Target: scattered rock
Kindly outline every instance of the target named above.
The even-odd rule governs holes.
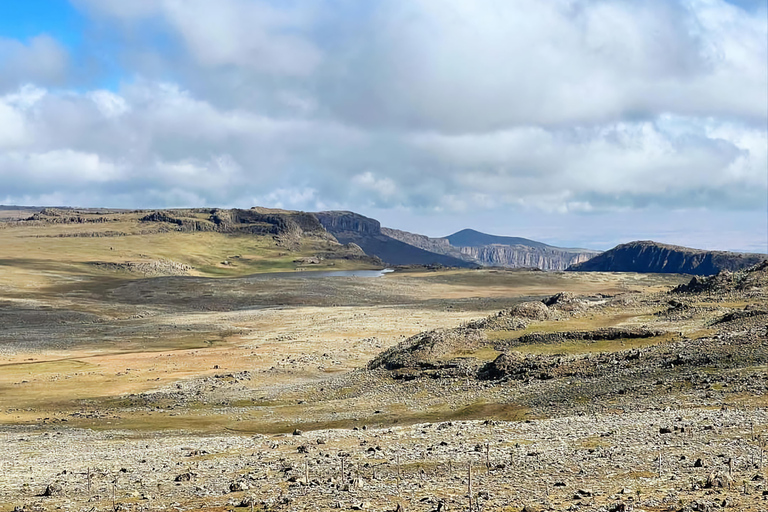
[[[63,493],[63,489],[61,485],[57,483],[53,482],[53,483],[48,484],[46,488],[42,494],[42,496],[47,496],[47,497],[60,495]]]

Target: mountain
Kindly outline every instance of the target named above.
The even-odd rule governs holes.
[[[480,247],[490,245],[506,245],[510,246],[519,245],[542,248],[551,247],[543,243],[519,237],[512,237],[491,235],[471,229],[465,229],[445,237],[452,246],[457,247]]]
[[[366,255],[361,248],[352,244],[340,244],[311,213],[264,208],[238,209],[200,208],[153,210],[126,210],[102,208],[34,208],[0,207],[0,245],[20,255],[25,254],[25,262],[33,268],[55,268],[65,272],[95,272],[143,274],[147,276],[172,275],[234,276],[265,272],[304,270],[340,270],[382,267],[382,260]]]
[[[443,238],[433,238],[398,230],[382,228],[382,232],[391,237],[422,249],[446,255],[485,266],[495,266],[515,268],[530,267],[546,270],[563,270],[574,264],[583,262],[597,255],[600,251],[561,248],[520,237],[508,237],[491,235],[469,229],[463,230]]]
[[[476,263],[448,255],[429,251],[396,239],[383,233],[379,221],[349,211],[327,211],[314,214],[326,230],[330,233],[341,243],[353,243],[361,247],[366,254],[377,257],[387,263],[394,265],[409,265],[413,264],[428,265],[440,265],[452,267],[476,267]]]
[[[735,253],[722,251],[708,251],[658,243],[651,241],[636,241],[620,245],[585,262],[573,265],[568,269],[574,271],[639,272],[646,273],[679,273],[705,276],[714,275],[723,270],[734,271],[746,268],[756,264],[767,258],[768,255]]]
[[[423,235],[400,230],[383,227],[380,229],[383,234],[412,246],[431,252],[449,256],[481,265],[482,264],[471,255],[462,253],[460,249],[451,245],[447,238],[434,238]]]

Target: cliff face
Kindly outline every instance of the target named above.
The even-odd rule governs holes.
[[[352,212],[344,211],[327,211],[313,214],[319,221],[325,229],[332,233],[345,233],[356,234],[360,236],[376,236],[381,235],[381,227],[379,221]]]
[[[569,270],[578,271],[610,271],[666,273],[680,273],[696,275],[714,275],[723,270],[735,271],[754,265],[767,258],[767,255],[733,253],[721,251],[706,251],[646,241],[638,241],[620,245],[602,254],[582,263],[573,265]]]
[[[569,266],[586,261],[600,252],[581,249],[562,249],[539,242],[517,237],[501,237],[478,232],[473,230],[464,230],[444,238],[433,238],[403,231],[386,228],[381,228],[382,232],[393,238],[425,250],[447,255],[484,266],[494,266],[516,268],[524,267],[539,268],[543,270],[565,270]],[[455,245],[462,242],[469,245]]]
[[[394,265],[439,265],[451,267],[470,267],[476,265],[463,259],[453,257],[449,255],[429,251],[388,236],[389,230],[382,230],[379,222],[355,213],[340,211],[320,212],[314,214],[326,230],[336,237],[340,243],[354,243],[363,249],[366,254],[378,257],[385,262]]]
[[[510,246],[506,245],[487,245],[479,247],[460,247],[461,252],[486,265],[517,268],[522,267],[531,267],[546,270],[564,270],[570,266],[579,263],[584,262],[600,253],[593,251],[570,252],[566,250],[551,248],[530,247],[521,245]]]
[[[384,227],[382,227],[381,232],[389,237],[418,248],[435,253],[446,255],[456,258],[475,263],[482,264],[471,255],[462,253],[457,247],[452,246],[447,238],[434,238],[423,235],[408,232]]]

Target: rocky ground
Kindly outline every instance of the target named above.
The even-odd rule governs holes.
[[[616,411],[519,422],[485,421],[422,423],[406,427],[338,429],[273,435],[232,435],[192,436],[180,433],[139,435],[122,431],[4,429],[2,436],[2,499],[23,510],[251,510],[324,510],[332,508],[351,510],[469,510],[471,495],[473,510],[717,510],[766,510],[764,437],[767,418],[764,410],[674,408],[674,404],[663,409],[629,413]]]
[[[163,290],[176,291],[164,305],[151,279],[88,292],[92,301],[107,296],[133,313],[146,308],[147,317],[104,321],[104,311],[59,319],[69,348],[83,331],[97,337],[99,324],[108,323],[115,346],[141,333],[140,322],[176,317],[179,325],[212,333],[238,328],[211,346],[138,355],[118,355],[72,358],[93,365],[84,370],[56,370],[57,380],[39,381],[41,373],[3,384],[2,371],[18,370],[18,346],[0,372],[3,393],[17,393],[17,405],[0,400],[0,510],[215,510],[533,510],[646,511],[767,510],[768,412],[766,397],[768,264],[747,270],[684,284],[650,282],[633,288],[597,274],[561,276],[566,280],[596,279],[578,290],[536,298],[530,287],[560,277],[545,273],[519,274],[510,288],[497,289],[501,277],[491,274],[483,298],[462,295],[468,289],[480,290],[475,274],[432,273],[365,283],[252,282],[201,283],[212,296],[198,298],[190,312],[183,297],[196,293],[189,279],[163,278]],[[37,397],[68,381],[109,387],[109,393],[52,403]],[[7,311],[18,337],[30,342],[35,358],[46,352],[27,320],[38,317]],[[217,296],[233,304],[269,300],[270,293],[286,303],[281,309],[213,308]],[[297,307],[304,289],[324,291],[306,296],[315,305]],[[356,308],[352,297],[367,298]]]

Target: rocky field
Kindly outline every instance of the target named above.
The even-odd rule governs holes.
[[[768,509],[766,366],[768,351],[766,291],[768,266],[764,263],[743,271],[692,280],[686,276],[481,270],[403,271],[372,279],[341,277],[110,277],[108,268],[88,274],[65,274],[60,268],[36,269],[39,286],[24,289],[6,268],[0,319],[0,511],[213,510],[496,510],[683,511]]]

